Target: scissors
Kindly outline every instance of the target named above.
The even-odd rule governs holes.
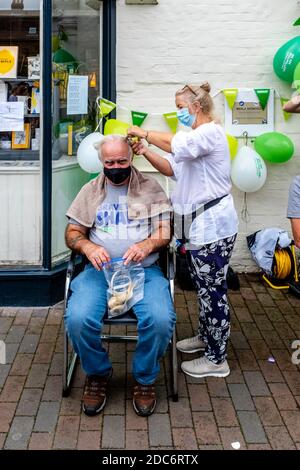
[[[134,137],[127,135],[125,139],[126,139],[126,143],[127,141],[129,145],[132,146],[132,145],[140,140],[140,138],[135,136],[136,137]]]

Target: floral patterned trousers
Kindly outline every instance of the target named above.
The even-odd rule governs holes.
[[[189,268],[197,293],[199,305],[199,335],[206,345],[205,351],[205,355],[208,359],[216,364],[222,363],[227,358],[226,349],[230,334],[230,311],[227,298],[227,289],[226,276],[230,259],[234,246],[236,235],[203,246],[196,250],[187,250],[187,259]]]

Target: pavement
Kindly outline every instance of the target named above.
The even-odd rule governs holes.
[[[300,355],[291,347],[293,340],[300,340],[300,300],[288,293],[272,289],[264,285],[257,274],[240,275],[241,290],[229,294],[231,309],[232,325],[228,359],[232,373],[226,378],[193,379],[179,372],[179,402],[173,402],[170,393],[168,355],[163,361],[157,385],[158,401],[155,413],[148,418],[137,417],[132,408],[131,397],[132,379],[130,373],[130,365],[135,344],[113,343],[109,345],[109,352],[113,363],[114,373],[110,384],[108,401],[103,413],[95,417],[87,417],[81,411],[81,399],[85,377],[78,364],[70,396],[63,399],[61,394],[62,348],[62,303],[48,308],[0,308],[0,340],[5,341],[7,356],[6,364],[0,366],[0,449],[124,449],[183,450],[230,449],[300,449],[300,366],[292,363],[292,354],[300,359]],[[198,309],[195,292],[182,291],[177,285],[175,303],[177,314],[177,334],[179,340],[195,334],[198,321]],[[179,362],[198,356],[179,354]],[[124,327],[118,325],[113,331],[124,332]]]

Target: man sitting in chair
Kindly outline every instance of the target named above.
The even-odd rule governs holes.
[[[107,309],[107,284],[102,268],[102,264],[116,257],[123,257],[126,264],[139,261],[144,267],[145,276],[144,297],[132,307],[137,318],[138,338],[132,369],[135,382],[133,393],[133,408],[139,416],[147,416],[153,413],[156,403],[154,382],[159,372],[159,361],[164,354],[172,336],[175,320],[175,313],[169,290],[169,284],[156,262],[158,258],[158,250],[167,245],[170,240],[170,220],[171,206],[165,193],[155,179],[143,176],[132,164],[132,150],[125,138],[118,135],[108,135],[97,146],[104,168],[102,173],[83,187],[73,202],[67,213],[69,220],[65,235],[67,247],[86,256],[89,262],[84,270],[71,283],[71,296],[69,300],[65,318],[66,329],[87,376],[83,398],[83,411],[88,415],[95,415],[103,409],[106,403],[107,384],[112,374],[112,366],[106,350],[102,346],[100,337],[103,317]]]

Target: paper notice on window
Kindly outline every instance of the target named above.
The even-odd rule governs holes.
[[[88,110],[88,76],[69,75],[68,83],[67,96],[67,115],[74,114],[87,114]]]
[[[24,102],[0,102],[0,132],[7,131],[24,131]]]

